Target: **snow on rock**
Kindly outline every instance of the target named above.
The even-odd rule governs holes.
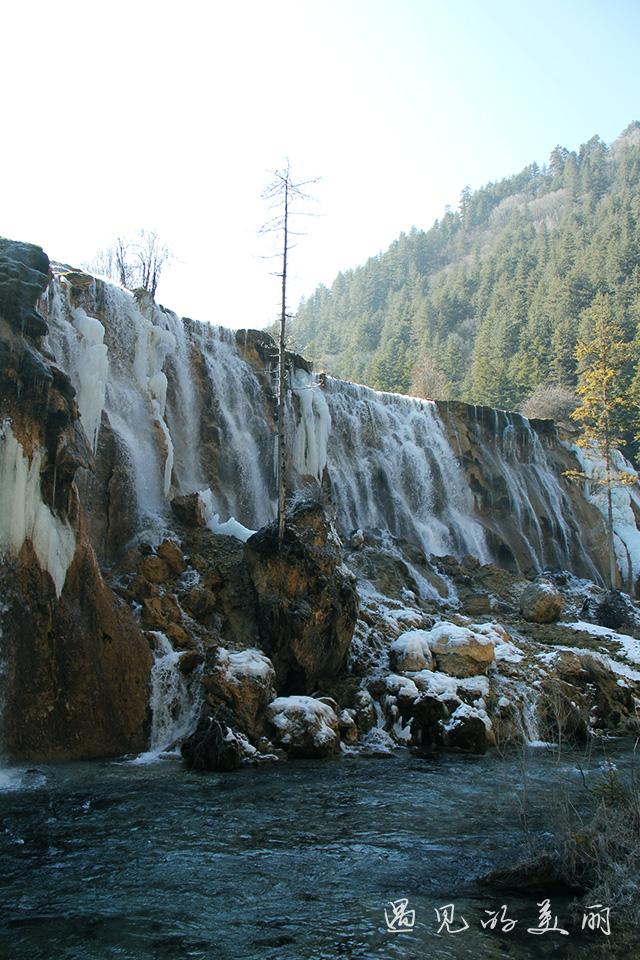
[[[481,754],[485,752],[492,740],[492,724],[483,707],[479,706],[471,706],[462,702],[443,725],[443,741],[446,748]]]
[[[413,700],[419,696],[419,690],[415,683],[412,679],[396,674],[389,674],[385,680],[385,686],[387,691],[392,695],[398,697],[407,698]]]
[[[271,662],[260,650],[253,648],[240,651],[230,651],[222,647],[217,650],[214,664],[205,672],[204,685],[210,697],[232,709],[249,735],[256,738],[262,734],[266,707],[275,697],[275,671]]]
[[[41,497],[40,476],[43,465],[43,449],[35,449],[30,460],[25,456],[21,443],[14,435],[9,420],[0,423],[0,552],[17,556],[25,540],[31,541],[41,567],[51,575],[58,597],[62,592],[68,569],[74,556],[76,544],[74,531],[67,523],[54,514]]]
[[[218,651],[218,658],[225,669],[225,674],[229,682],[241,682],[244,678],[249,677],[259,680],[266,684],[275,680],[275,671],[271,662],[260,650],[252,648],[236,652],[230,652],[221,647]]]
[[[467,677],[485,673],[495,660],[495,635],[475,628],[458,626],[444,621],[426,633],[430,648],[434,656],[438,670],[457,677]]]
[[[202,510],[205,520],[205,524],[215,533],[231,536],[245,543],[256,531],[248,528],[232,517],[221,523],[219,515],[215,510],[213,495],[209,487],[198,492],[198,497],[202,505]]]
[[[481,707],[471,706],[465,703],[461,703],[456,709],[445,724],[444,729],[448,732],[452,730],[457,726],[463,723],[465,719],[475,718],[479,718],[485,726],[488,731],[492,726],[491,721],[485,710]]]
[[[455,699],[461,691],[470,697],[483,698],[489,693],[489,680],[484,676],[475,676],[464,678],[460,678],[438,671],[423,671],[412,675],[411,680],[420,692],[441,700]]]
[[[521,662],[524,658],[524,654],[517,646],[510,642],[506,642],[497,644],[494,649],[494,655],[497,663],[503,662],[515,664]]]
[[[578,621],[570,623],[561,623],[560,626],[579,631],[588,633],[597,637],[601,637],[619,645],[622,654],[629,660],[636,664],[640,664],[640,641],[626,634],[622,634],[600,625],[591,623],[584,621]]]
[[[402,634],[391,644],[389,658],[392,669],[403,672],[419,671],[433,668],[433,659],[429,642],[429,633],[424,630],[411,630]]]
[[[335,712],[328,704],[312,697],[304,696],[278,697],[268,705],[267,717],[273,730],[276,743],[294,757],[326,757],[340,750],[339,722]]]

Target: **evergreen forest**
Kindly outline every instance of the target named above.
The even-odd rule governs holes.
[[[576,344],[588,336],[595,299],[604,295],[629,347],[626,379],[632,384],[640,336],[640,123],[634,122],[609,146],[596,135],[575,151],[557,145],[544,166],[533,163],[517,174],[474,191],[463,189],[457,211],[450,210],[427,231],[414,228],[398,237],[389,248],[357,268],[339,273],[331,287],[321,286],[301,304],[291,326],[293,347],[331,374],[384,390],[517,409],[538,387],[556,385],[571,389],[577,384]]]

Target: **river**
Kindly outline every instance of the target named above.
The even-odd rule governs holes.
[[[360,758],[251,767],[232,774],[198,774],[184,770],[176,759],[144,765],[113,761],[6,768],[0,772],[0,868],[3,886],[0,955],[16,960],[98,960],[102,958],[224,960],[305,960],[309,958],[479,960],[583,956],[584,935],[573,929],[568,936],[528,934],[538,923],[537,897],[497,896],[477,880],[493,866],[510,864],[550,836],[549,831],[562,821],[563,800],[570,797],[579,805],[607,759],[600,747],[589,755],[536,749],[508,756],[416,758],[402,751],[387,759]],[[517,925],[509,934],[480,927],[504,902]],[[394,926],[393,902],[407,899],[404,917],[414,927],[388,931],[384,911]],[[610,741],[607,749],[621,766],[631,762],[627,745]],[[466,923],[469,927],[456,934],[439,929],[445,906],[455,907],[451,931]],[[568,919],[567,902],[549,893],[559,924]]]

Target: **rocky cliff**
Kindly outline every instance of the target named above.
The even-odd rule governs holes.
[[[0,548],[4,559],[0,568],[0,620],[3,672],[2,746],[8,753],[23,757],[80,757],[142,749],[148,732],[148,683],[151,660],[149,648],[129,608],[110,590],[102,578],[87,532],[85,511],[78,495],[76,474],[94,470],[93,454],[80,421],[75,387],[46,347],[47,322],[35,305],[50,283],[49,260],[40,248],[0,240]]]
[[[0,240],[0,541],[1,655],[4,662],[3,750],[20,757],[82,757],[173,748],[197,725],[193,764],[232,764],[248,756],[327,755],[343,744],[409,742],[418,747],[479,748],[523,734],[522,716],[543,724],[523,690],[554,672],[540,666],[550,634],[533,636],[520,609],[520,594],[547,569],[568,571],[564,609],[577,619],[583,608],[575,576],[590,578],[600,600],[606,563],[602,514],[587,489],[564,480],[563,472],[578,465],[575,452],[550,422],[532,422],[501,411],[401,397],[315,375],[303,357],[288,357],[288,482],[293,501],[284,552],[274,541],[274,345],[267,335],[250,330],[236,333],[176,316],[139,291],[132,293],[49,260],[39,248]],[[617,513],[621,582],[637,578],[636,491],[629,489]],[[599,689],[593,667],[575,666],[569,700],[579,676],[588,690]],[[621,724],[632,714],[632,692],[619,711]],[[587,726],[593,698],[589,693],[581,716]]]

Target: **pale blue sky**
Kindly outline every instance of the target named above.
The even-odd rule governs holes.
[[[53,258],[79,263],[120,231],[153,226],[172,247],[179,259],[160,284],[159,299],[181,313],[233,326],[261,325],[275,317],[278,291],[256,232],[266,214],[258,195],[286,155],[301,176],[323,176],[317,191],[320,216],[304,222],[307,233],[294,252],[291,302],[388,245],[404,229],[430,226],[448,204],[456,206],[461,189],[514,173],[533,160],[543,163],[557,142],[573,149],[597,132],[608,142],[640,114],[638,55],[640,1],[540,0],[536,3],[458,0],[304,0],[279,2],[109,2],[60,0],[56,4],[34,2],[3,10],[3,147],[0,163],[0,234],[41,243]]]

